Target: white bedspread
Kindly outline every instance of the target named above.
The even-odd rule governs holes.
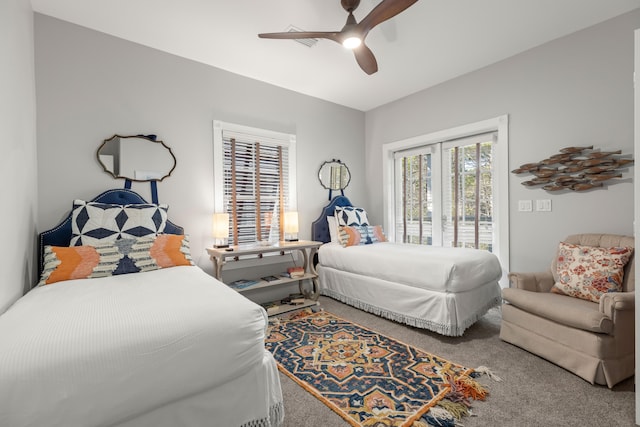
[[[264,339],[267,320],[264,310],[196,267],[188,266],[96,279],[67,281],[33,289],[0,317],[0,426],[92,426],[117,424],[180,399],[221,385],[262,365],[264,357]]]
[[[468,291],[490,282],[499,280],[502,274],[500,263],[495,255],[486,251],[461,248],[448,248],[419,245],[384,242],[375,244],[344,247],[334,243],[325,244],[319,248],[319,264],[338,270],[373,277],[392,282],[428,290],[452,293]]]

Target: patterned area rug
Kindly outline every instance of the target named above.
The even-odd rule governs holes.
[[[271,318],[269,335],[266,342],[267,349],[271,351],[278,363],[279,369],[291,378],[354,426],[371,427],[400,426],[415,427],[438,426],[453,427],[460,418],[470,414],[470,401],[475,400],[484,400],[489,391],[474,379],[482,373],[492,374],[485,368],[469,369],[370,330],[323,311],[316,313],[302,311],[286,317]]]

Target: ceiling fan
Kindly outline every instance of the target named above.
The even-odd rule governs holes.
[[[378,71],[377,61],[372,51],[365,45],[364,41],[370,30],[379,24],[397,15],[419,0],[384,0],[380,3],[366,16],[358,23],[353,15],[353,11],[358,7],[360,0],[341,0],[342,7],[349,13],[346,23],[340,31],[327,32],[294,31],[288,32],[266,33],[257,34],[260,38],[287,39],[323,38],[335,41],[342,44],[346,47],[353,50],[357,63],[366,73],[370,75]]]

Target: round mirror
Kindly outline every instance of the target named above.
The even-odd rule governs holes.
[[[326,161],[321,165],[318,173],[318,177],[321,184],[325,189],[334,190],[342,190],[348,186],[351,178],[349,170],[347,166],[339,160],[334,159],[330,161]]]
[[[127,179],[133,181],[161,181],[170,175],[176,165],[176,159],[170,148],[161,141],[155,141],[155,135],[149,135],[125,136],[116,135],[104,141],[97,151],[98,160],[105,171],[109,173],[115,178]]]

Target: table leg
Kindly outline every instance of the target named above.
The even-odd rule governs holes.
[[[211,255],[210,258],[213,264],[214,268],[214,277],[219,280],[221,280],[223,267],[226,262],[224,258]]]
[[[311,291],[304,290],[303,281],[299,281],[299,291],[303,294],[305,298],[316,300],[319,298],[318,286],[318,282],[317,277],[314,277],[310,279],[311,281],[312,287]],[[304,260],[304,266],[305,272],[313,274],[314,276],[317,275],[315,268],[312,263],[308,261],[313,258],[316,251],[317,253],[317,248],[311,248],[310,252],[309,254],[305,248],[301,250]]]

